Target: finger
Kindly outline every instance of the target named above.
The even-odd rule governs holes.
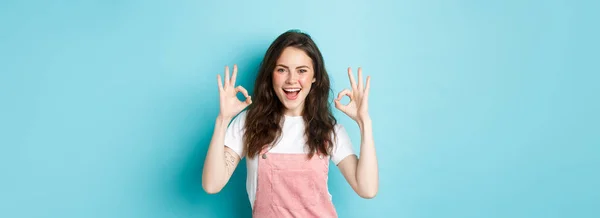
[[[235,85],[237,74],[237,66],[235,63],[234,66],[233,71],[231,79],[231,84],[230,82],[231,87],[234,87]]]
[[[350,90],[346,89],[342,90],[342,91],[338,93],[338,95],[336,99],[336,101],[340,101],[343,97],[344,96],[348,96],[352,101],[352,95],[351,97],[352,92]]]
[[[229,68],[227,65],[225,68],[225,80],[224,87],[226,90],[229,86],[230,81]]]
[[[363,80],[362,75],[362,70],[360,66],[358,69],[358,90],[361,92],[365,91],[364,90]]]
[[[370,87],[370,76],[367,76],[366,81],[366,85],[364,94],[364,98],[365,100],[368,99]]]
[[[235,90],[236,90],[236,94],[237,92],[241,92],[246,98],[250,98],[249,97],[247,90],[243,87],[241,86],[237,86]]]
[[[223,91],[223,86],[220,74],[218,74],[217,77],[218,81],[218,85],[219,91]]]
[[[340,110],[340,111],[345,112],[346,106],[341,103],[340,101],[336,100],[335,103],[335,107]]]
[[[246,98],[246,100],[244,102],[247,104],[245,105],[250,105],[252,103],[251,96],[250,97],[246,89],[241,86],[237,86],[236,89],[236,93],[239,92],[241,92]]]
[[[356,87],[355,81],[350,67],[348,67],[348,74],[351,85],[351,86],[354,90]]]

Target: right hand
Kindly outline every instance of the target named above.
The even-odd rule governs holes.
[[[241,86],[234,87],[235,85],[237,74],[237,65],[234,65],[233,73],[230,80],[228,65],[225,68],[225,83],[222,82],[220,74],[217,75],[219,91],[220,103],[220,111],[219,116],[226,119],[231,119],[252,103],[251,98],[248,94],[247,90]],[[246,98],[245,102],[240,101],[236,96],[238,92],[242,92],[242,93]]]

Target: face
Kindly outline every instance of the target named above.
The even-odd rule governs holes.
[[[311,89],[311,85],[315,82],[312,60],[303,50],[293,47],[286,47],[283,51],[276,63],[273,74],[273,84],[274,90],[279,99],[286,108],[285,114],[291,116],[298,116],[302,115],[305,99]]]

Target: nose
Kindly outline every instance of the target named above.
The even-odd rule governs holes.
[[[288,84],[294,84],[296,83],[298,79],[296,73],[292,72],[291,71],[288,75],[286,82]]]

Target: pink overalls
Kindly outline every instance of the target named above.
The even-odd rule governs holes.
[[[329,162],[327,157],[316,153],[310,160],[306,154],[289,154],[269,153],[265,148],[258,157],[258,177],[256,195],[253,212],[253,218],[309,218],[313,217],[326,218],[333,218],[338,216],[330,198],[327,187],[327,179]]]

